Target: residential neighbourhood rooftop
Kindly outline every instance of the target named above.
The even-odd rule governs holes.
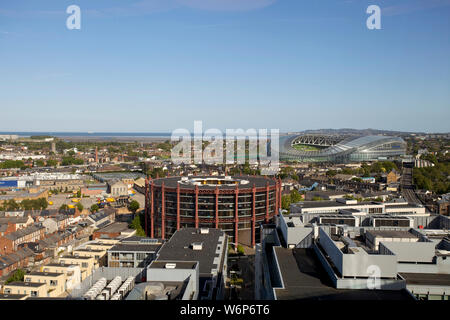
[[[44,286],[46,286],[46,283],[28,282],[19,282],[15,281],[7,284],[7,286],[27,287],[32,287],[36,288]]]
[[[161,246],[162,245],[142,244],[122,244],[120,243],[115,245],[110,249],[109,250],[110,252],[119,251],[140,252],[156,252]]]
[[[27,275],[34,276],[51,277],[56,277],[61,275],[63,273],[46,272],[39,272],[35,271],[27,274]]]

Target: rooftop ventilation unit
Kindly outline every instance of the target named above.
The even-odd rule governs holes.
[[[336,202],[344,204],[357,204],[357,200],[350,199],[338,198],[340,199],[336,199]]]
[[[176,263],[166,263],[165,266],[166,269],[175,269],[176,267]]]
[[[195,250],[202,250],[203,243],[201,242],[195,242],[193,243],[192,244],[192,249]]]
[[[209,234],[209,228],[201,228],[200,230],[200,234]]]

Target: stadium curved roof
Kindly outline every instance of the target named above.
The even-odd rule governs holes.
[[[293,145],[297,142],[299,135],[288,136],[280,137],[280,159],[290,160],[325,161],[334,161],[339,159],[343,161],[352,159],[352,154],[364,153],[365,155],[362,160],[376,160],[381,157],[401,156],[405,154],[406,150],[406,144],[404,140],[399,137],[385,136],[364,136],[347,138],[333,145],[323,149],[315,151],[304,151],[294,148]],[[370,156],[371,152],[374,156]],[[372,152],[371,150],[377,150]]]

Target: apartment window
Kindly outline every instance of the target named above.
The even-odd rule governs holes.
[[[57,280],[50,280],[50,285],[53,286],[57,286]]]
[[[137,253],[137,260],[140,261],[145,260],[147,258],[148,254],[146,253]]]
[[[119,253],[111,253],[111,260],[119,260]]]
[[[122,267],[131,268],[135,267],[134,266],[134,263],[132,262],[123,262],[122,265]]]
[[[25,282],[31,282],[31,278],[25,278]]]
[[[124,253],[120,255],[120,260],[134,260],[134,254],[130,253]]]
[[[87,268],[88,267],[88,263],[82,263],[82,268]]]
[[[10,294],[11,293],[11,289],[4,289],[4,294]]]
[[[38,296],[38,292],[36,291],[31,291],[30,295],[32,296],[30,297],[37,297]]]

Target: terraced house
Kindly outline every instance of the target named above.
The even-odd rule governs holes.
[[[0,254],[4,254],[11,253],[18,250],[20,244],[24,243],[33,242],[37,242],[45,237],[45,227],[38,224],[34,224],[27,227],[5,235],[0,237]]]
[[[0,217],[0,225],[6,225],[10,224],[14,226],[14,231],[24,228],[33,224],[34,222],[33,218],[30,216],[17,217],[13,216],[14,217]]]
[[[0,255],[0,277],[8,275],[17,269],[27,267],[31,261],[34,257],[34,252],[30,249],[25,247],[15,252],[4,255]]]

